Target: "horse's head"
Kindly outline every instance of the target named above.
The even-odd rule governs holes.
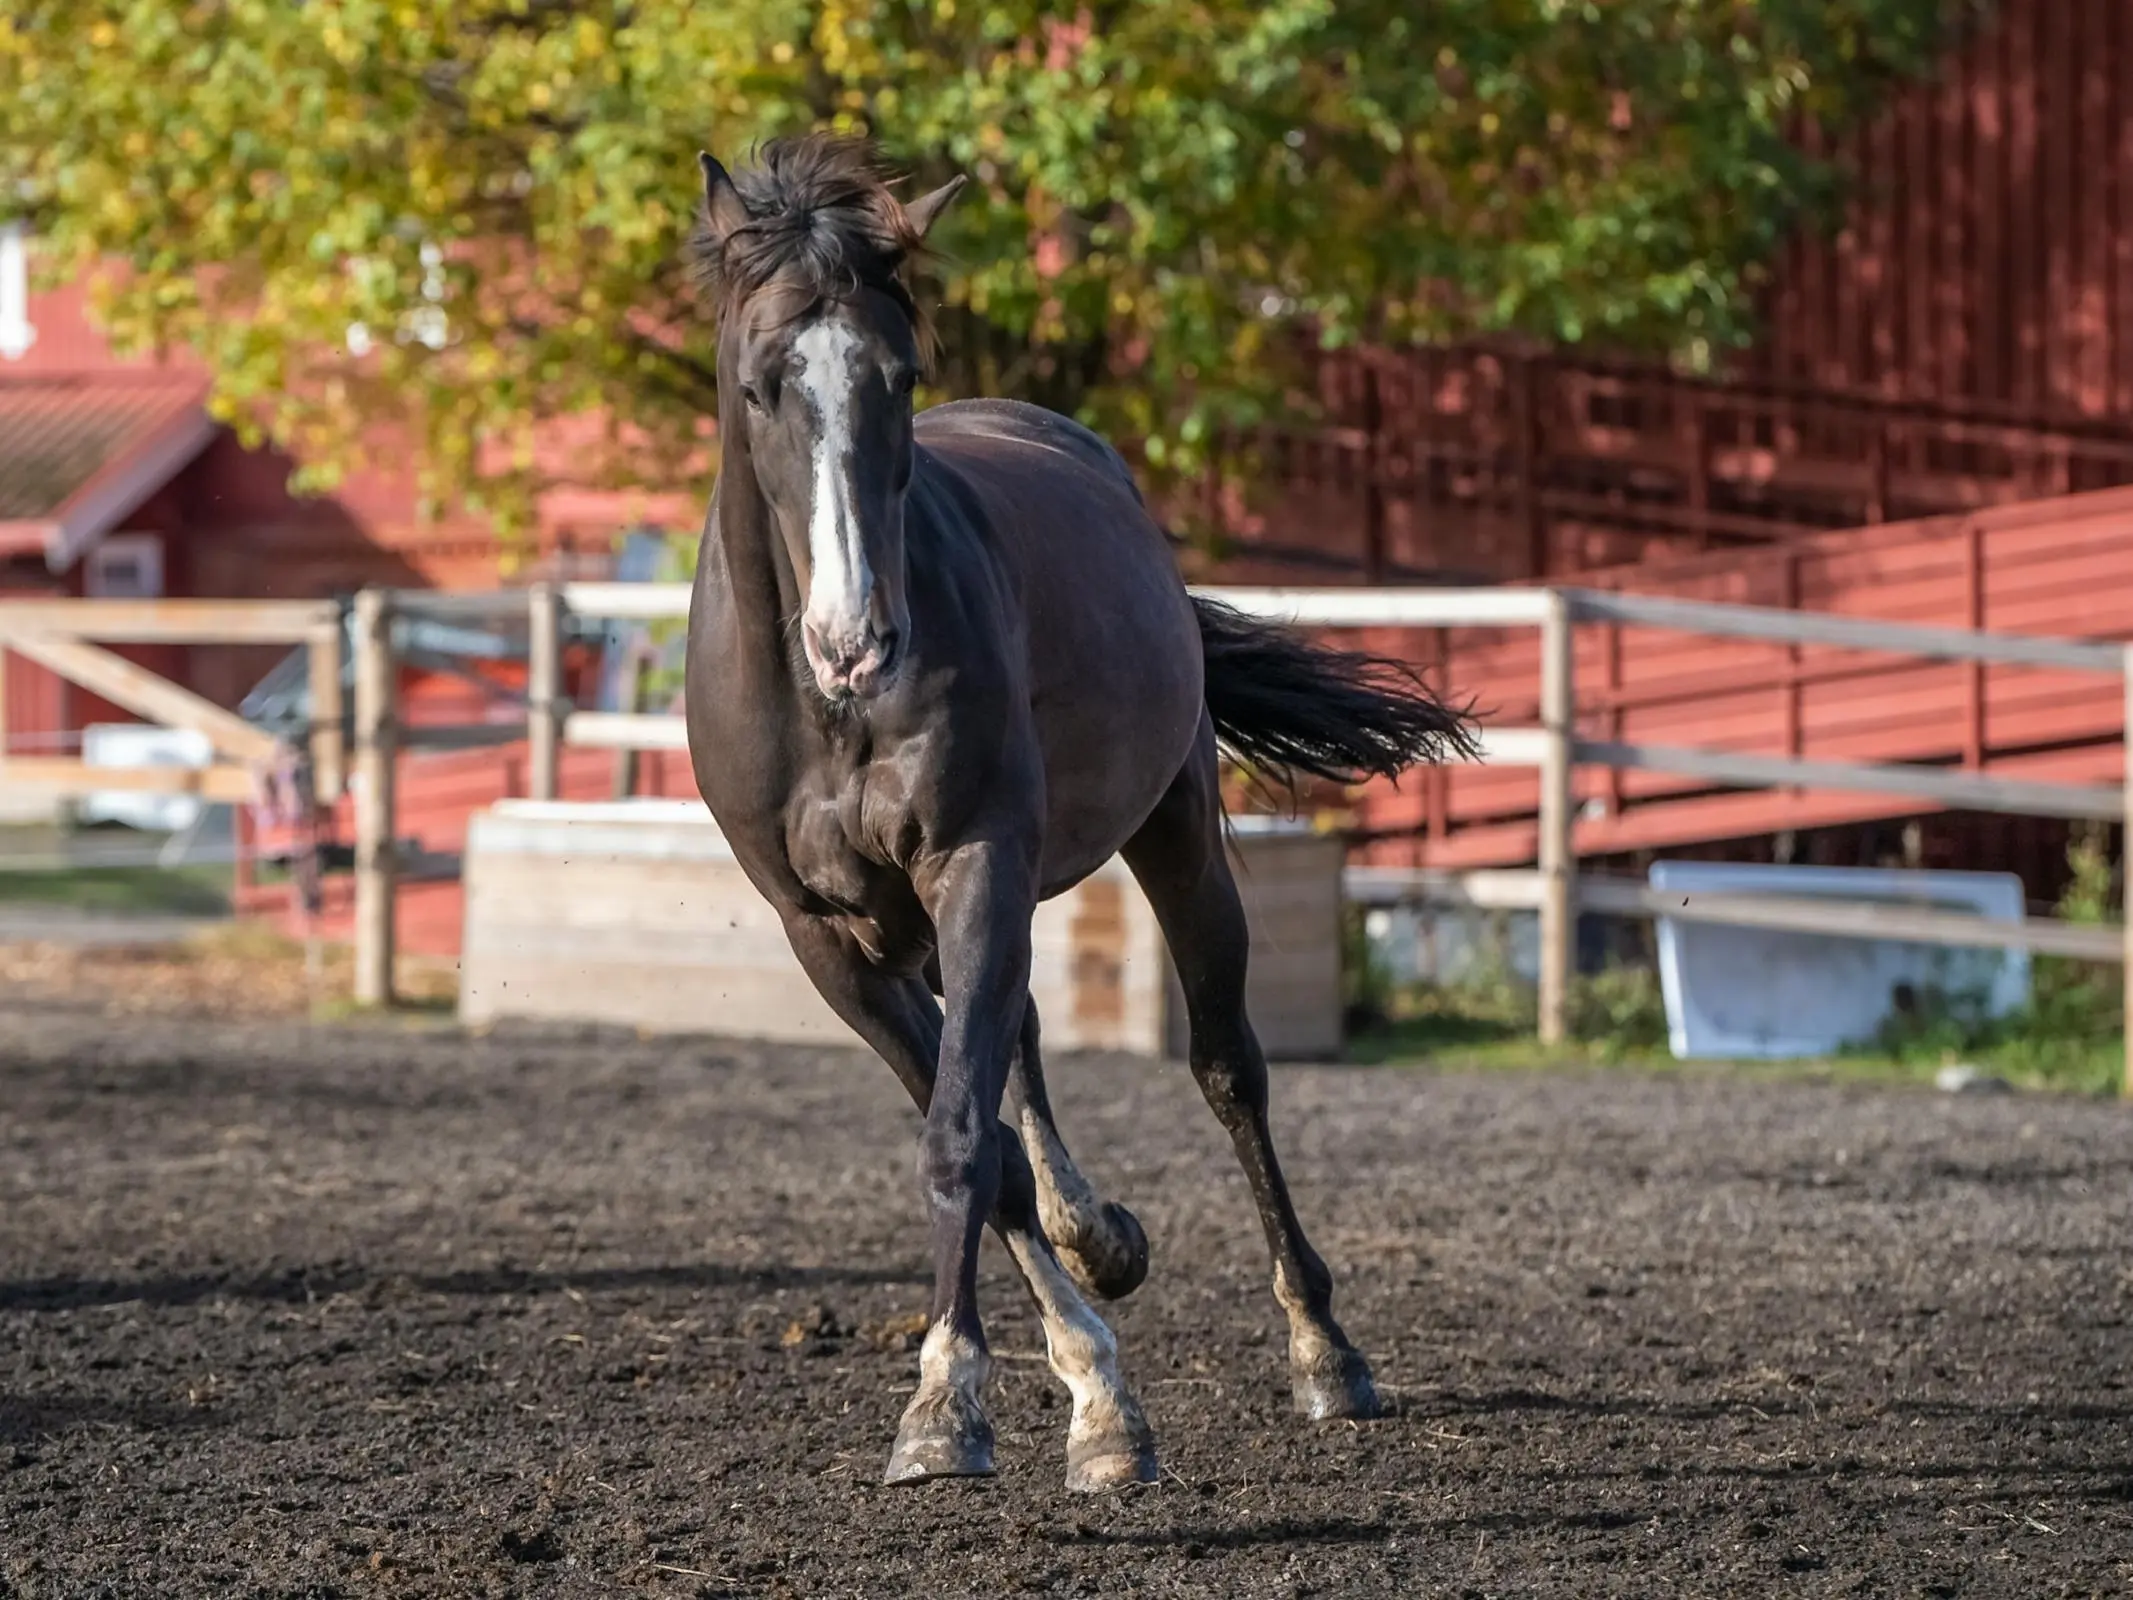
[[[745,454],[805,596],[798,624],[806,660],[820,691],[832,698],[878,696],[892,683],[909,641],[902,512],[913,460],[912,394],[930,355],[929,330],[901,275],[961,183],[959,179],[906,206],[891,193],[870,148],[860,141],[816,135],[767,145],[758,166],[733,177],[708,154],[701,157],[706,192],[699,255],[719,296],[721,323],[718,368],[722,448]]]

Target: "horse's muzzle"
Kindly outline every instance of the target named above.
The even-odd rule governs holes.
[[[810,666],[823,693],[831,698],[852,697],[866,700],[878,696],[891,684],[902,659],[902,637],[894,627],[878,632],[870,626],[840,638],[826,637],[810,624],[803,626],[803,640]]]

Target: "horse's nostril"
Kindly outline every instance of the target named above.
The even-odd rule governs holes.
[[[889,629],[881,633],[877,638],[875,644],[876,657],[880,670],[886,670],[896,658],[901,642],[899,630]]]

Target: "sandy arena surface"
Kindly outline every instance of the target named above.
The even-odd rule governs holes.
[[[692,1595],[696,1596],[2121,1595],[2133,1592],[2133,1112],[2092,1102],[1697,1077],[1530,1075],[1329,1068],[1281,1072],[1275,1108],[1300,1207],[1338,1278],[1342,1321],[1374,1358],[1394,1416],[1315,1431],[1288,1415],[1279,1320],[1246,1190],[1184,1070],[1110,1058],[1054,1062],[1053,1093],[1082,1164],[1147,1224],[1156,1262],[1148,1284],[1108,1312],[1162,1443],[1164,1481],[1125,1498],[1082,1500],[1062,1491],[1066,1406],[1005,1253],[986,1245],[1001,1473],[993,1481],[886,1490],[876,1481],[917,1362],[910,1331],[927,1298],[910,1114],[884,1068],[856,1054],[554,1032],[505,1034],[149,1016],[16,1003],[0,1011],[0,1596]]]

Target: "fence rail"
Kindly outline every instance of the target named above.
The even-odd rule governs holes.
[[[332,602],[71,599],[0,601],[0,679],[10,652],[152,724],[199,733],[217,757],[205,770],[120,770],[57,757],[8,757],[5,725],[0,723],[0,782],[53,789],[71,797],[116,790],[192,794],[216,801],[248,800],[258,792],[261,771],[278,763],[286,751],[282,740],[189,689],[109,649],[112,644],[287,644],[306,648],[314,711],[308,743],[314,795],[324,802],[337,797],[344,777],[339,610]]]
[[[1578,738],[1573,636],[1579,624],[1644,627],[1899,656],[2116,676],[2120,704],[2133,719],[2133,650],[2118,644],[1878,622],[1865,619],[1580,590],[1231,588],[1200,591],[1254,615],[1321,629],[1531,627],[1541,633],[1538,727],[1487,727],[1482,759],[1541,773],[1537,865],[1528,872],[1350,877],[1359,898],[1404,893],[1537,908],[1541,925],[1540,1031],[1546,1041],[1564,1037],[1577,911],[1670,916],[1792,931],[2023,948],[2127,964],[2129,924],[2099,929],[2034,918],[2015,924],[1942,911],[1763,896],[1703,896],[1686,908],[1631,882],[1576,875],[1572,778],[1579,766],[1691,775],[1734,786],[1870,790],[1975,810],[2128,821],[2133,782],[2116,788],[2001,779],[1933,765],[1820,761],[1747,752]],[[579,710],[564,695],[562,639],[572,617],[653,621],[687,616],[687,585],[561,583],[487,595],[367,590],[354,603],[354,766],[356,997],[377,1004],[391,1000],[396,884],[457,875],[450,853],[406,849],[395,840],[396,764],[401,750],[472,749],[527,738],[530,798],[555,798],[559,749],[571,745],[623,751],[685,750],[686,725],[679,715]],[[257,766],[283,749],[272,737],[102,647],[108,642],[292,642],[309,647],[314,701],[309,738],[322,802],[341,790],[340,615],[333,605],[268,603],[0,602],[0,646],[49,664],[145,718],[202,731],[222,759],[204,772],[127,773],[51,758],[18,757],[0,768],[0,779],[89,789],[135,787],[240,801],[255,793]],[[528,628],[524,719],[407,728],[397,708],[401,617],[503,621]]]
[[[1611,915],[1848,937],[1883,939],[1971,948],[2009,948],[2117,965],[2127,960],[2126,940],[2119,927],[2069,923],[2057,918],[1996,919],[1968,912],[1821,897],[1702,892],[1692,896],[1656,889],[1641,880],[1605,875],[1579,875],[1573,887],[1581,910]],[[1487,910],[1537,910],[1543,905],[1541,876],[1536,871],[1513,869],[1449,872],[1426,869],[1349,867],[1344,874],[1344,895],[1360,904],[1382,906],[1419,903]]]
[[[1869,619],[1574,589],[1418,589],[1316,590],[1263,587],[1201,591],[1243,611],[1299,625],[1341,629],[1380,627],[1535,627],[1541,632],[1540,727],[1489,729],[1484,736],[1483,760],[1539,768],[1541,787],[1537,868],[1518,880],[1541,917],[1540,1032],[1546,1042],[1565,1037],[1577,910],[1655,916],[1660,906],[1641,886],[1575,876],[1572,774],[1580,766],[1661,771],[1747,787],[1837,788],[1905,795],[1943,805],[2001,813],[2126,820],[2132,788],[2020,782],[1927,766],[1820,761],[1719,750],[1578,739],[1571,635],[1578,624],[1626,625],[1907,657],[2108,674],[2121,678],[2133,707],[2133,654],[2123,645],[1875,621]],[[617,749],[673,750],[687,747],[679,716],[574,711],[560,695],[554,640],[564,613],[645,621],[686,617],[690,591],[686,584],[570,583],[531,591],[534,671],[529,690],[538,751],[543,726],[553,742]],[[2043,918],[2019,924],[1854,903],[1703,896],[1692,917],[1774,929],[2029,948],[2096,959],[2125,959],[2127,931],[2074,927]],[[535,798],[553,798],[553,764],[535,759]]]

